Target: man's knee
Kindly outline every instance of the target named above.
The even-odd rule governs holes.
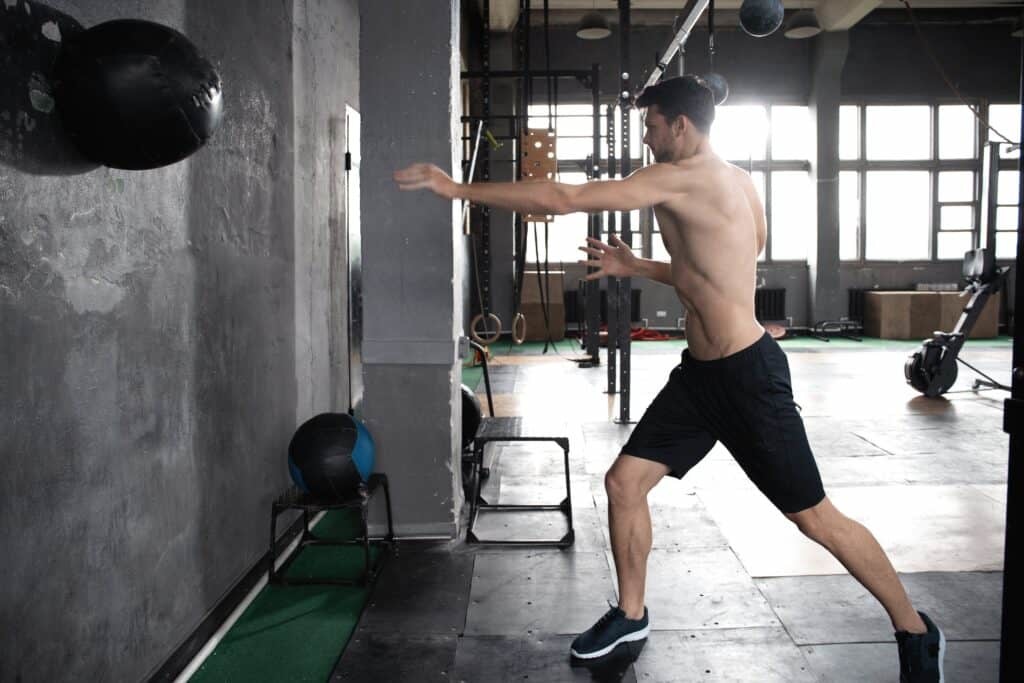
[[[660,462],[639,458],[622,453],[616,460],[605,476],[605,486],[609,499],[613,504],[632,505],[645,502],[647,494],[669,471],[668,466]]]
[[[646,492],[639,478],[632,476],[623,468],[612,466],[605,475],[605,487],[610,503],[617,505],[634,505],[646,499]]]
[[[827,547],[841,526],[845,519],[826,497],[818,504],[796,513],[787,513],[786,515],[798,528],[805,536]]]

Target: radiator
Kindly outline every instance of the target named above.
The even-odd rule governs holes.
[[[848,320],[863,321],[864,311],[865,293],[871,290],[860,288],[850,288],[848,291]]]
[[[755,289],[755,316],[760,321],[781,321],[786,319],[785,308],[786,289],[782,288],[772,289],[768,288]]]

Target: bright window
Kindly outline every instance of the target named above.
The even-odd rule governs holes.
[[[927,106],[911,105],[913,106],[866,106],[866,134],[867,156],[868,160],[921,160],[931,158],[931,108]]]
[[[938,201],[943,202],[970,202],[974,200],[974,192],[975,186],[974,173],[970,171],[939,172],[939,178]]]
[[[771,155],[773,160],[810,160],[814,141],[813,137],[815,128],[811,124],[808,106],[771,106]]]
[[[844,171],[839,173],[839,200],[840,260],[858,260],[858,239],[860,223],[860,207],[859,174],[854,171]]]
[[[998,173],[996,184],[997,192],[996,227],[996,257],[1000,259],[1015,259],[1017,250],[1018,204],[1020,199],[1019,194],[1019,171],[1002,168]]]
[[[997,203],[1001,205],[1016,205],[1018,202],[1019,188],[1019,171],[1003,169],[999,171],[997,182]]]
[[[1015,104],[994,104],[989,106],[989,125],[1011,141],[1020,143],[1021,127],[1021,113],[1020,106]],[[1001,158],[1019,158],[1020,154],[1018,150],[1010,152],[1005,144],[1001,146]],[[1002,139],[995,133],[989,130],[988,137],[989,141],[998,141]]]
[[[593,122],[591,105],[568,104],[552,108],[554,116],[554,127],[556,135],[556,155],[559,160],[583,160],[593,154]],[[529,110],[528,126],[532,129],[546,130],[549,126],[548,111],[547,105],[532,105]],[[600,115],[599,132],[603,137],[606,131],[606,116]],[[602,158],[606,154],[604,137],[600,142]]]
[[[853,160],[859,158],[859,140],[860,136],[859,123],[859,107],[855,105],[842,105],[840,109],[839,132],[839,156],[841,160]]]
[[[1017,236],[1016,232],[997,232],[996,237],[996,259],[1011,259],[1015,258],[1017,247]]]
[[[939,123],[938,136],[939,158],[944,159],[968,159],[976,157],[976,119],[970,108],[964,105],[944,105],[939,107]]]
[[[585,244],[587,235],[588,213],[573,213],[554,217],[548,228],[548,262],[575,262],[586,256],[577,248]],[[526,257],[529,262],[543,262],[545,252],[544,241],[544,223],[534,223],[529,225],[530,232],[527,239]],[[586,182],[586,173],[562,173],[559,178],[560,182],[575,184]],[[539,260],[537,247],[539,247]]]
[[[717,154],[724,159],[737,162],[765,159],[769,130],[767,108],[760,105],[724,105],[716,108],[715,120],[711,130],[711,143]]]
[[[972,232],[939,232],[937,239],[937,255],[939,259],[950,260],[962,260],[966,251],[972,248]]]
[[[751,178],[759,197],[762,207],[766,207],[766,175],[764,172],[756,171],[750,174]],[[762,262],[766,260],[767,248],[763,248],[758,255],[758,261]]]
[[[866,193],[866,258],[870,260],[923,260],[929,258],[929,242],[931,202],[930,197],[930,174],[926,171],[868,171]]]
[[[771,256],[773,260],[802,260],[807,258],[807,240],[816,215],[814,189],[808,173],[803,171],[774,171],[771,178],[772,214]]]
[[[967,205],[945,205],[940,207],[940,230],[946,231],[955,230],[972,230],[974,223],[974,210],[973,206]]]

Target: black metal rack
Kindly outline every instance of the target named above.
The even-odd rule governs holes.
[[[483,419],[474,440],[470,475],[472,484],[470,520],[467,532],[467,543],[486,545],[551,547],[565,548],[574,545],[574,536],[569,467],[569,442],[567,437],[550,435],[525,426],[521,417],[492,417]],[[481,486],[484,478],[483,467],[484,452],[487,444],[498,442],[546,442],[556,443],[563,451],[565,487],[565,498],[556,504],[492,504],[481,496]],[[561,538],[545,540],[480,539],[473,530],[481,511],[507,512],[512,511],[561,511],[567,518],[568,530]]]
[[[294,486],[290,488],[273,502],[270,529],[270,549],[268,561],[268,583],[283,585],[366,585],[374,580],[379,573],[386,554],[382,552],[375,563],[370,562],[370,544],[376,542],[395,547],[390,494],[387,478],[382,472],[371,475],[367,484],[361,486],[356,497],[345,500],[335,500],[304,493]],[[356,579],[331,578],[286,578],[287,570],[299,555],[302,548],[311,545],[338,546],[361,546],[364,551],[364,573]],[[310,516],[324,511],[342,509],[360,509],[362,536],[353,540],[342,540],[326,539],[318,536],[309,529]],[[292,508],[302,511],[303,528],[298,547],[279,569],[274,569],[277,557],[276,524],[279,515]],[[385,495],[388,529],[387,536],[370,538],[368,528],[368,507],[375,494],[382,489]]]

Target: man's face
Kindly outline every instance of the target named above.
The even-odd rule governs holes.
[[[672,127],[660,111],[657,105],[652,105],[646,109],[646,116],[644,117],[645,133],[643,141],[650,149],[656,162],[666,162],[672,160],[674,145],[674,136]]]

